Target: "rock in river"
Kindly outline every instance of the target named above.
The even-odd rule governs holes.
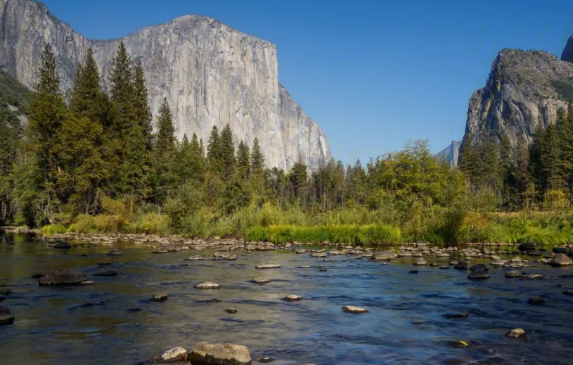
[[[570,266],[573,264],[573,261],[568,257],[565,254],[559,253],[555,255],[555,256],[551,262],[551,265],[559,267]]]
[[[225,312],[232,314],[234,314],[238,312],[236,308],[228,308],[224,310],[226,311]]]
[[[108,254],[108,256],[121,256],[122,254],[122,252],[118,250],[111,250]]]
[[[468,275],[468,279],[473,280],[482,280],[489,279],[490,276],[489,275],[487,271],[481,270],[475,270],[477,271],[473,271]]]
[[[397,259],[397,255],[395,251],[393,250],[388,250],[384,251],[375,253],[372,257],[372,260],[377,261],[386,261],[393,260]]]
[[[87,279],[85,274],[75,269],[63,269],[52,271],[38,280],[40,286],[66,286],[79,285]]]
[[[108,270],[106,271],[98,272],[94,274],[93,275],[93,276],[100,277],[114,277],[118,275],[118,273],[112,270]]]
[[[0,289],[0,295],[8,295],[13,294],[13,291],[11,289],[7,288],[4,288]]]
[[[65,242],[59,242],[54,245],[54,248],[59,249],[71,249],[72,247],[69,243]]]
[[[464,319],[468,317],[468,314],[466,313],[447,313],[442,316],[448,319]]]
[[[256,269],[274,269],[281,268],[281,265],[277,264],[257,264],[256,267]]]
[[[470,271],[489,271],[488,267],[486,265],[482,264],[477,264],[470,267]]]
[[[247,365],[251,364],[251,356],[248,348],[244,346],[231,344],[211,344],[202,342],[196,345],[189,356],[189,359],[193,365]]]
[[[358,314],[368,313],[369,311],[364,308],[353,306],[345,306],[341,307],[344,312]]]
[[[518,278],[522,276],[521,272],[520,272],[516,270],[510,270],[505,273],[505,277],[508,278]]]
[[[8,308],[3,306],[0,306],[0,325],[12,325],[15,319]]]
[[[167,300],[168,298],[168,297],[167,293],[158,293],[153,296],[152,299],[155,302],[162,302]]]
[[[545,304],[545,301],[542,297],[538,296],[532,296],[534,297],[530,297],[528,301],[529,304],[537,305],[541,305]]]
[[[509,331],[506,335],[506,337],[515,338],[521,338],[525,336],[526,334],[526,333],[523,329],[519,328]]]
[[[4,301],[6,298],[4,295],[0,295],[0,302]]]
[[[165,351],[162,355],[160,359],[162,363],[182,362],[186,362],[187,361],[188,355],[187,350],[181,347],[176,347],[169,350]]]
[[[219,289],[220,287],[220,285],[216,283],[210,282],[202,282],[204,283],[197,284],[195,287],[195,288],[200,289]]]
[[[257,277],[252,281],[255,283],[260,284],[269,283],[271,280],[265,277]]]
[[[287,296],[283,299],[286,301],[298,301],[302,300],[302,296],[292,294]]]
[[[419,266],[423,266],[427,265],[426,259],[425,261],[423,258],[419,258],[414,264],[414,265]]]
[[[454,269],[461,270],[466,270],[468,269],[468,265],[467,261],[463,261],[463,260],[458,262],[454,265]]]

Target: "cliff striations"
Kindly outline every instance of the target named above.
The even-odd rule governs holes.
[[[152,111],[156,115],[162,98],[166,97],[172,109],[178,138],[195,133],[206,142],[213,124],[221,128],[229,122],[234,132],[236,142],[242,139],[250,145],[257,136],[268,166],[288,169],[295,162],[300,160],[313,169],[332,158],[325,135],[319,125],[310,118],[279,83],[276,46],[268,42],[242,33],[212,18],[192,15],[180,17],[166,24],[147,27],[120,39],[103,41],[89,40],[74,32],[70,26],[55,18],[43,4],[28,0],[0,0],[0,69],[5,69],[27,86],[33,87],[36,77],[35,71],[45,42],[51,45],[57,58],[62,88],[67,90],[71,85],[76,66],[84,57],[87,49],[92,48],[106,87],[109,73],[119,43],[124,42],[133,59],[140,58],[144,66]]]

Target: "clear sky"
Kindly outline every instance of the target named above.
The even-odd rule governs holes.
[[[563,0],[339,0],[105,0],[89,1],[67,0],[43,0],[53,14],[90,39],[117,38],[131,33],[144,26],[163,23],[186,14],[201,14],[215,18],[237,29],[276,44],[278,49],[279,79],[293,97],[324,130],[335,158],[350,164],[359,158],[364,162],[373,157],[402,148],[408,140],[428,139],[435,153],[461,137],[464,131],[468,102],[472,92],[484,85],[495,56],[503,48],[540,49],[560,56],[567,39],[573,32],[573,0]]]

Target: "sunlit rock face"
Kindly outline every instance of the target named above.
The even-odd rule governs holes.
[[[213,124],[222,129],[227,123],[233,128],[235,141],[243,140],[251,146],[255,137],[258,138],[268,166],[289,169],[294,162],[301,161],[315,169],[332,158],[325,135],[319,125],[313,121],[291,97],[279,82],[276,45],[240,32],[212,18],[192,15],[180,17],[168,23],[144,28],[121,39],[99,41],[89,40],[77,33],[67,24],[55,18],[43,4],[27,0],[0,0],[0,68],[8,71],[24,84],[32,88],[36,80],[36,71],[45,43],[51,44],[56,56],[62,90],[70,89],[77,64],[84,59],[86,51],[91,47],[103,77],[104,87],[108,86],[107,80],[118,45],[123,41],[133,59],[141,59],[146,77],[152,111],[157,114],[162,98],[166,97],[173,111],[177,137],[190,136],[195,133],[206,143]]]

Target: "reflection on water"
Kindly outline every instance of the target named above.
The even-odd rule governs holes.
[[[557,275],[573,274],[573,270],[542,267],[528,268],[527,272],[544,274],[545,280],[529,281],[505,279],[502,269],[491,269],[491,279],[479,282],[469,282],[464,272],[426,267],[418,267],[419,275],[409,274],[412,260],[397,261],[387,265],[341,256],[334,257],[332,262],[322,262],[307,255],[264,253],[242,254],[237,261],[182,261],[185,257],[198,254],[211,256],[209,252],[187,251],[154,256],[146,249],[122,246],[123,257],[107,257],[108,247],[77,247],[70,250],[56,250],[22,236],[0,236],[0,285],[8,285],[14,292],[2,305],[9,307],[16,319],[14,326],[0,328],[0,364],[132,364],[149,359],[167,349],[176,346],[190,348],[199,341],[236,343],[249,346],[254,359],[268,356],[278,359],[274,364],[297,364],[312,362],[322,365],[347,364],[464,364],[475,360],[485,364],[573,364],[573,298],[562,295],[563,290],[573,290],[573,281]],[[38,287],[31,274],[76,266],[98,283],[92,286],[65,288]],[[511,328],[523,328],[531,334],[529,341],[505,339],[504,334]],[[345,314],[339,308],[345,304],[366,307],[371,313],[362,315]],[[212,281],[223,285],[220,290],[198,290],[193,287],[203,281]],[[546,299],[546,306],[527,305],[527,298],[539,294]],[[256,263],[279,263],[283,268],[275,270],[255,270]],[[454,312],[470,313],[466,320],[449,320],[441,315]],[[156,292],[167,292],[170,298],[161,304],[149,300]],[[100,270],[114,270],[120,274],[116,277],[91,277]],[[288,304],[281,299],[288,294],[302,295],[305,300]],[[262,286],[249,281],[263,274],[274,281]],[[468,348],[454,348],[452,342],[461,340],[469,342]],[[238,308],[238,313],[230,314],[223,311],[230,307]],[[329,271],[318,272],[318,264],[324,264]],[[109,267],[97,268],[101,262],[113,262]],[[300,269],[300,265],[313,265],[312,269]],[[221,299],[220,303],[207,302],[214,298]]]

